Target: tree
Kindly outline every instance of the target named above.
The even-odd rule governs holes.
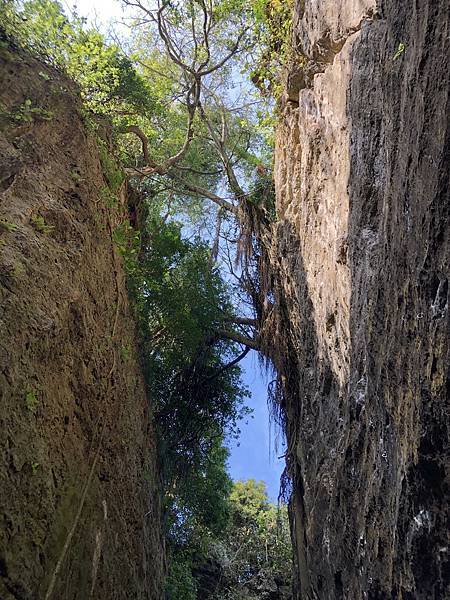
[[[175,2],[164,0],[149,4],[139,0],[124,0],[125,5],[137,9],[136,53],[145,52],[139,63],[145,72],[162,74],[145,56],[149,41],[143,44],[142,38],[151,38],[151,44],[158,48],[166,69],[164,77],[168,79],[181,121],[184,114],[185,134],[178,148],[168,155],[156,157],[151,150],[152,145],[144,125],[130,124],[122,130],[125,134],[133,134],[141,143],[141,154],[138,162],[126,170],[132,180],[163,180],[170,189],[169,195],[172,200],[175,193],[183,199],[187,197],[210,201],[218,206],[215,235],[212,241],[211,264],[217,259],[223,225],[233,228],[233,222],[240,229],[235,247],[236,258],[249,258],[253,245],[255,223],[268,221],[273,215],[272,198],[267,202],[271,188],[271,178],[260,174],[270,174],[270,153],[251,113],[262,100],[255,101],[247,85],[244,89],[242,102],[228,92],[230,81],[237,69],[243,69],[244,56],[252,51],[259,31],[253,4],[239,0],[186,0]],[[215,340],[230,338],[248,349],[260,349],[258,329],[261,312],[254,319],[254,314],[228,319],[227,326],[216,329]],[[237,278],[239,285],[248,292],[249,270],[245,264],[245,273]],[[208,158],[204,166],[192,166],[194,156],[200,154]]]
[[[220,543],[212,547],[207,560],[197,565],[195,571],[199,587],[203,589],[202,598],[210,598],[215,600],[286,599],[291,598],[291,578],[290,565],[292,560],[288,526],[287,509],[285,505],[278,507],[269,502],[264,483],[248,480],[234,483],[230,496],[231,520]],[[210,574],[215,572],[215,576],[211,582]]]

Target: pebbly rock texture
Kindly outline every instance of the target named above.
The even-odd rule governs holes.
[[[287,466],[294,482],[291,515],[299,599],[442,599],[450,596],[446,521],[448,450],[448,389],[449,169],[449,3],[444,1],[306,0],[296,2],[294,25],[294,58],[288,75],[277,139],[276,162],[277,221],[269,250],[275,282],[274,291],[278,318],[270,330],[278,335],[272,353],[284,392],[283,408],[288,442]]]
[[[104,201],[106,184],[93,136],[87,134],[81,118],[81,107],[65,78],[38,61],[2,46],[0,61],[1,130],[0,135],[0,371],[0,596],[1,600],[80,599],[160,599],[165,558],[161,532],[154,435],[150,423],[148,404],[138,361],[121,260],[111,240],[111,231],[124,217],[119,210],[108,209]]]

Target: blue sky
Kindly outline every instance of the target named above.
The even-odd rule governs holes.
[[[279,460],[275,451],[275,437],[277,433],[272,426],[271,432],[269,414],[267,404],[267,379],[259,367],[256,354],[253,350],[241,364],[243,371],[243,379],[252,394],[247,403],[249,407],[253,409],[253,418],[245,419],[241,424],[241,436],[239,441],[229,440],[230,454],[229,464],[230,474],[233,479],[253,479],[265,481],[270,500],[277,501],[280,475],[284,467],[284,459]],[[62,0],[69,13],[75,3],[79,14],[93,20],[105,27],[111,19],[120,19],[122,15],[122,9],[120,3],[112,0]],[[277,454],[283,454],[283,450],[279,449]]]
[[[267,377],[261,372],[256,354],[253,350],[241,363],[244,373],[244,380],[253,395],[247,404],[253,411],[253,419],[246,419],[240,424],[242,433],[237,446],[236,442],[232,442],[230,447],[231,453],[229,463],[231,476],[235,479],[247,479],[251,478],[265,481],[270,499],[276,503],[278,495],[280,475],[284,467],[284,459],[279,460],[275,451],[275,437],[277,433],[273,426],[271,432],[267,401]],[[283,450],[279,447],[278,454],[283,454]]]

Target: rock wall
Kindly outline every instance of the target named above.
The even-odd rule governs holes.
[[[275,177],[279,220],[273,231],[271,249],[278,317],[274,358],[284,389],[283,407],[288,443],[287,461],[294,489],[291,511],[299,599],[442,599],[448,596],[448,544],[445,521],[447,485],[445,459],[448,455],[447,410],[449,234],[449,14],[449,1],[304,0],[296,2],[294,24],[294,56],[287,75],[277,138]]]
[[[111,231],[124,217],[120,208],[112,210],[105,205],[106,184],[94,139],[83,126],[81,106],[69,83],[54,70],[18,52],[2,47],[0,57],[0,300],[0,449],[0,599],[157,599],[161,597],[164,558],[154,439],[142,375],[139,366],[122,265],[111,239]]]

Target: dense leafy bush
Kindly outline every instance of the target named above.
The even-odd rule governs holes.
[[[137,73],[130,59],[121,52],[117,45],[107,43],[102,35],[94,29],[87,27],[85,20],[74,15],[69,19],[64,12],[61,3],[51,0],[26,0],[22,2],[14,2],[8,0],[0,7],[0,24],[8,36],[23,47],[55,66],[65,70],[72,79],[79,84],[81,93],[87,108],[99,114],[106,114],[115,121],[120,121],[121,115],[130,111],[134,114],[150,114],[158,108],[156,99],[149,84]]]

